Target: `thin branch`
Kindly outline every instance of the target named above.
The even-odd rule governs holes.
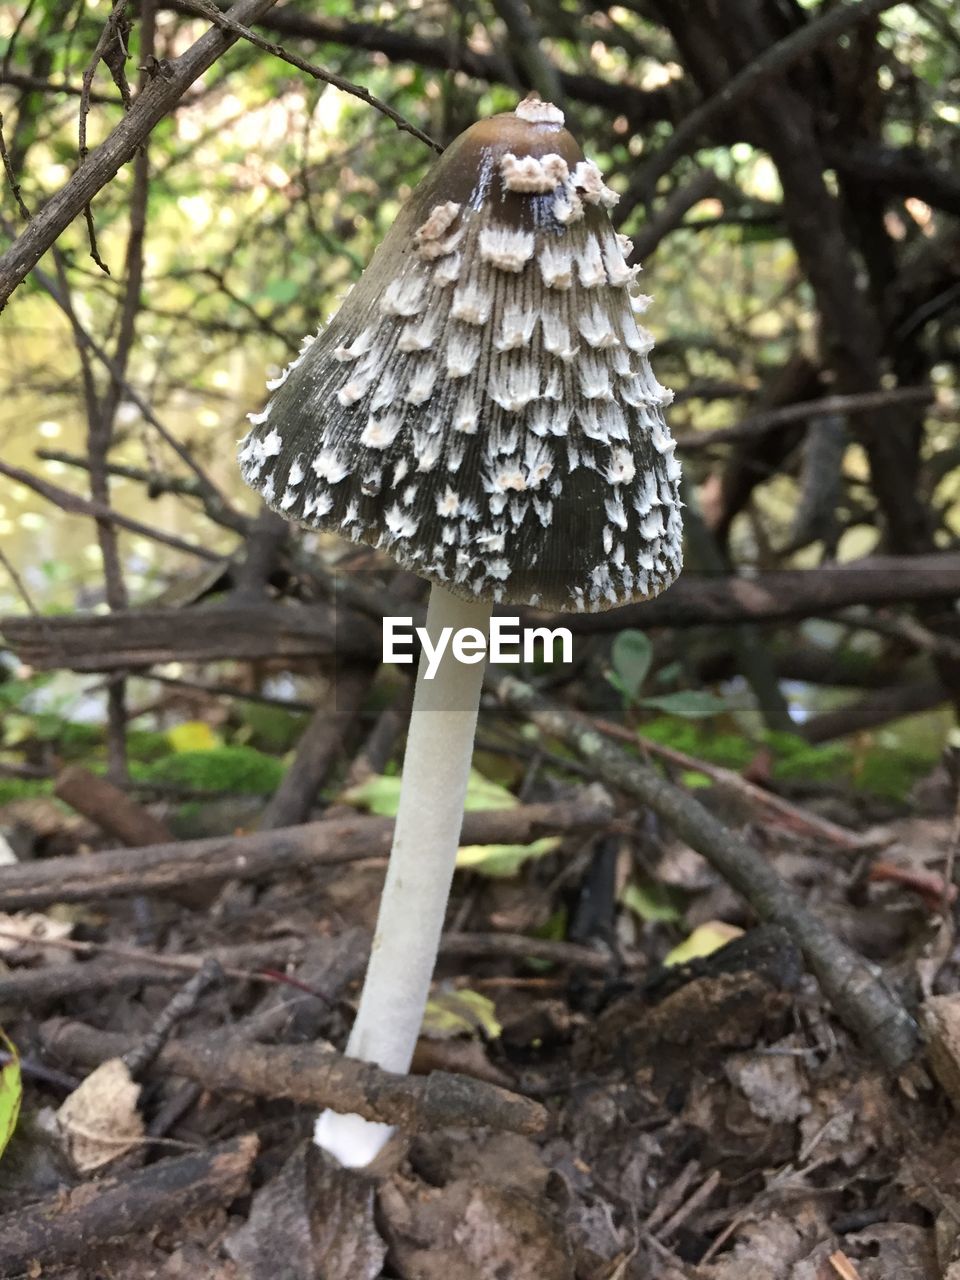
[[[693,149],[701,137],[718,118],[754,93],[761,83],[784,73],[827,41],[838,36],[856,24],[894,6],[897,0],[841,0],[836,6],[830,8],[766,50],[734,75],[722,88],[683,119],[664,146],[646,163],[638,176],[638,187],[651,195],[659,178],[671,168],[676,161]]]
[[[905,1069],[919,1046],[918,1028],[900,1001],[870,966],[826,927],[756,849],[728,829],[692,797],[666,780],[653,769],[602,738],[590,720],[545,699],[520,680],[490,670],[486,683],[501,703],[538,727],[543,733],[572,747],[602,781],[648,805],[679,837],[702,855],[748,902],[761,920],[782,925],[801,949],[840,1019],[893,1071]]]
[[[65,512],[110,522],[114,525],[191,555],[213,562],[223,560],[221,555],[199,544],[193,543],[151,527],[95,501],[89,500],[44,480],[21,468],[15,467],[0,460],[0,474],[29,488]]]
[[[153,497],[168,493],[191,497],[202,497],[202,489],[197,480],[186,477],[159,473],[146,468],[108,461],[106,468],[110,475],[134,481],[148,487],[148,496]],[[34,451],[36,459],[57,463],[85,471],[90,471],[90,460],[84,455],[58,450],[38,449]]]
[[[0,158],[18,210],[23,218],[27,221],[31,219],[31,214],[22,197],[22,190],[16,177],[6,144],[3,128],[3,116],[0,112]]]
[[[0,562],[8,574],[31,615],[35,617],[40,617],[38,610],[22,578],[1,547],[0,548]]]
[[[109,354],[83,327],[74,315],[71,320],[77,340],[100,362],[123,389],[124,396],[134,404],[162,439],[197,477],[202,489],[200,496],[206,512],[212,520],[228,527],[241,534],[246,534],[250,521],[229,503],[200,464],[195,459],[190,450],[180,443],[158,417],[144,397],[127,379]],[[69,298],[57,283],[40,268],[34,268],[33,276],[69,318],[72,313]],[[0,218],[0,227],[7,228],[6,221]]]
[[[148,88],[138,96],[131,109],[103,143],[91,155],[88,163],[80,167],[56,194],[52,196],[0,258],[0,310],[5,305],[13,291],[36,266],[42,256],[98,192],[112,180],[121,166],[129,161],[157,123],[175,107],[188,88],[236,42],[236,35],[217,26],[209,30],[181,55],[167,64],[166,75],[157,74]],[[256,21],[271,8],[275,0],[239,0],[226,14],[234,22]]]
[[[90,106],[89,96],[95,74],[101,61],[108,62],[114,72],[114,79],[120,91],[124,108],[129,109],[131,102],[130,90],[124,75],[116,73],[116,50],[118,45],[123,56],[127,53],[123,41],[123,24],[127,0],[114,0],[114,5],[83,75],[78,127],[78,150],[80,166],[86,164],[89,154],[87,143],[87,122]],[[91,203],[85,205],[83,212],[88,234],[90,255],[94,262],[105,274],[110,275],[109,268],[102,259],[98,247]]]
[[[853,394],[838,394],[785,406],[754,415],[731,427],[712,430],[679,433],[676,437],[678,447],[690,452],[709,448],[715,445],[754,439],[776,429],[811,417],[832,414],[864,414],[899,404],[930,404],[936,400],[936,391],[928,386],[894,388]]]
[[[65,82],[61,83],[48,80],[42,77],[16,71],[7,71],[0,74],[0,80],[4,85],[21,89],[28,92],[36,92],[46,94],[63,94],[70,97],[81,97],[83,93],[83,86]],[[122,99],[108,94],[92,91],[88,96],[89,103],[100,105],[122,106]]]
[[[238,21],[230,17],[232,12],[225,14],[205,0],[193,0],[194,6],[207,18],[235,36],[243,39],[304,72],[317,80],[358,98],[390,119],[399,130],[406,132],[439,154],[443,147],[394,109],[371,93],[366,88],[312,63],[287,50],[280,45],[264,39]]]

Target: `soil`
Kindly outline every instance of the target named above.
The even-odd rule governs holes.
[[[21,1055],[25,1090],[21,1120],[0,1165],[0,1214],[82,1214],[98,1186],[149,1188],[151,1173],[248,1135],[240,1181],[200,1195],[184,1184],[156,1221],[131,1231],[120,1208],[112,1241],[82,1239],[4,1275],[222,1280],[235,1277],[357,1280],[959,1280],[960,1260],[960,1131],[951,1097],[960,1105],[960,952],[941,898],[955,821],[940,803],[897,814],[832,792],[803,797],[809,808],[870,833],[875,854],[844,852],[727,806],[706,790],[706,802],[747,833],[832,930],[879,966],[925,1027],[929,1054],[897,1079],[889,1078],[834,1017],[785,932],[758,922],[700,858],[641,813],[620,813],[615,837],[573,837],[511,878],[460,875],[447,926],[462,933],[563,935],[609,961],[606,967],[495,954],[447,956],[438,970],[437,1016],[418,1054],[416,1069],[458,1071],[535,1099],[547,1108],[548,1124],[540,1134],[443,1129],[396,1136],[374,1168],[361,1174],[341,1170],[309,1142],[314,1115],[302,1105],[198,1086],[151,1063],[132,1076],[113,1073],[93,1101],[75,1087],[97,1075],[50,1031],[63,1019],[144,1042],[179,989],[182,1006],[170,1020],[174,1038],[240,1034],[253,1043],[345,1042],[384,869],[380,859],[249,884],[51,908],[29,922],[30,945],[3,942],[4,980],[50,968],[63,979],[26,1005],[3,986],[0,1020]],[[97,950],[105,945],[180,956],[255,943],[261,960],[185,987],[189,974],[158,969],[152,978]],[[18,829],[27,858],[108,845],[91,827],[35,804],[32,812],[8,805],[0,826]],[[675,918],[646,921],[618,901],[618,887],[637,874],[671,891]],[[717,920],[744,932],[705,957],[664,967],[669,949],[698,926]],[[77,968],[106,962],[114,978],[77,983]],[[80,955],[57,946],[63,939],[96,944]]]

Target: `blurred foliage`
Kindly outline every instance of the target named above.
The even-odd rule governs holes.
[[[150,135],[145,274],[129,373],[170,430],[244,511],[255,507],[238,476],[232,449],[247,412],[263,403],[265,375],[280,369],[354,282],[432,158],[427,148],[365,105],[240,41],[210,69]],[[792,242],[776,164],[730,120],[663,173],[650,200],[631,201],[620,230],[642,238],[693,180],[712,174],[709,188],[645,257],[657,375],[678,392],[670,423],[679,435],[732,426],[759,408],[796,359],[816,361],[822,320]],[[304,34],[282,36],[290,48],[368,88],[444,144],[479,116],[514,107],[521,79],[514,44],[488,0],[399,6],[382,0],[322,0],[301,10]],[[632,630],[616,637],[609,658],[611,680],[642,735],[729,768],[743,769],[761,746],[770,749],[774,779],[787,784],[849,784],[899,799],[936,760],[937,746],[900,728],[815,747],[798,735],[762,733],[739,714],[749,692],[691,687],[687,649],[700,641],[684,635],[669,660],[655,662],[648,638]],[[898,148],[900,158],[951,175],[960,167],[960,43],[950,0],[896,5],[800,71],[830,81],[842,106],[828,121],[832,141]],[[566,107],[584,147],[623,195],[704,93],[655,5],[579,5],[531,5],[548,55],[564,73],[662,103],[638,118],[572,94]],[[7,81],[0,91],[6,144],[26,204],[36,210],[61,188],[78,163],[78,86],[111,9],[108,0],[36,0],[24,6],[0,2],[0,39]],[[66,319],[31,276],[7,311],[0,334],[0,454],[58,484],[85,491],[87,476],[62,462],[36,460],[36,444],[83,454],[87,430],[80,365]],[[134,779],[195,789],[268,793],[307,720],[303,714],[236,698],[224,723],[189,730],[196,708],[136,720],[127,742]],[[873,218],[848,202],[847,222],[863,219],[891,280],[876,309],[884,325],[909,284],[919,290],[909,376],[955,394],[958,350],[941,262],[956,221],[924,200],[897,196]],[[91,524],[52,510],[23,485],[0,490],[0,539],[40,612],[103,609],[100,555]],[[72,760],[105,767],[102,702],[80,715],[76,687],[61,695],[49,676],[5,677],[0,669],[0,760],[46,767]],[[79,321],[102,342],[114,342],[120,324],[133,175],[125,165],[93,202],[93,217],[108,276],[92,264],[82,218],[74,221],[58,242]],[[723,551],[737,568],[808,567],[830,557],[819,541],[782,556],[806,482],[799,444],[770,465],[761,457],[751,501],[733,519]],[[918,479],[941,547],[960,538],[960,473],[956,425],[944,400],[926,415]],[[135,479],[117,477],[110,488],[116,508],[229,555],[234,535],[206,519],[194,497],[158,496]],[[851,442],[842,456],[837,554],[842,561],[872,550],[882,537],[863,447]],[[182,463],[129,402],[122,402],[110,458],[153,477],[187,477]],[[193,563],[145,538],[124,533],[119,538],[131,602],[143,605]],[[88,121],[90,146],[98,145],[124,116],[108,69],[99,66]],[[207,28],[203,20],[160,6],[156,55],[173,59]],[[716,501],[730,454],[692,449],[683,461],[693,484]],[[883,646],[856,648],[845,631],[828,641],[845,680],[871,671]],[[49,791],[47,779],[0,776],[0,800]],[[477,754],[484,773],[516,787],[516,762]],[[135,13],[126,70],[134,81],[143,56]],[[820,14],[823,4],[774,5],[786,20]],[[0,607],[21,610],[25,603],[0,571]],[[379,780],[374,811],[389,812],[391,777]],[[487,80],[466,66],[474,55],[494,68]],[[308,34],[313,19],[327,24],[323,41]],[[499,806],[513,797],[505,786],[488,798]]]

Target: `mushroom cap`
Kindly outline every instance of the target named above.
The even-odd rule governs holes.
[[[387,550],[403,566],[462,597],[558,609],[597,611],[656,595],[681,571],[680,467],[661,411],[672,397],[650,372],[652,339],[635,318],[649,300],[637,294],[628,241],[615,233],[607,212],[617,198],[565,128],[558,108],[531,97],[512,112],[479,121],[454,141],[411,195],[365,271],[330,322],[268,388],[275,393],[239,446],[242,475],[271,506],[290,519]]]

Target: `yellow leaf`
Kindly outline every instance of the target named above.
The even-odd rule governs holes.
[[[544,837],[530,844],[514,844],[463,846],[458,850],[456,864],[457,868],[495,877],[508,877],[514,875],[524,862],[544,856],[554,850],[560,843],[560,837]]]
[[[671,966],[684,964],[694,959],[706,957],[744,933],[739,927],[720,921],[709,921],[699,926],[681,943],[670,951],[664,959],[664,965]]]
[[[10,1060],[0,1069],[0,1155],[1,1157],[15,1130],[19,1114],[22,1097],[22,1082],[19,1055],[15,1046],[0,1028],[0,1043],[10,1056]]]
[[[487,1039],[498,1038],[501,1032],[493,1001],[477,992],[465,989],[439,992],[428,1001],[421,1029],[424,1036],[434,1039],[448,1039],[463,1035],[474,1036],[482,1032]]]
[[[207,723],[200,721],[187,721],[168,729],[165,735],[174,752],[178,753],[213,749],[223,744]]]

